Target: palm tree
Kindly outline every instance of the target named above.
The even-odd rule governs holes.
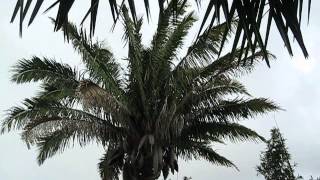
[[[238,17],[239,21],[235,35],[234,43],[234,50],[237,47],[238,43],[245,44],[253,50],[255,50],[260,47],[263,51],[263,54],[268,66],[270,66],[266,49],[267,47],[272,22],[274,22],[290,55],[293,55],[289,35],[289,30],[293,35],[293,36],[297,41],[305,57],[308,57],[308,53],[304,43],[300,27],[303,7],[303,0],[287,0],[285,1],[273,0],[210,0],[206,9],[206,10],[199,33],[201,33],[204,26],[205,22],[210,21],[209,27],[212,27],[217,20],[220,24],[220,17],[223,15],[229,26],[233,18]],[[23,22],[32,3],[35,2],[28,24],[30,25],[38,13],[45,0],[27,0],[24,4],[24,0],[17,0],[16,5],[11,20],[13,23],[19,11],[20,23],[19,21],[20,35],[22,35]],[[57,13],[55,27],[55,31],[67,25],[69,12],[76,0],[57,0],[47,8],[46,12],[56,6],[59,6]],[[126,3],[129,5],[132,17],[135,23],[137,22],[137,16],[135,4],[136,0],[121,0],[120,3],[115,0],[109,0],[110,8],[115,23],[118,19],[120,10]],[[89,0],[90,4],[82,22],[86,20],[90,14],[90,34],[94,34],[99,4],[99,0]],[[179,10],[178,5],[180,1],[185,4],[189,0],[173,0],[173,5],[171,9],[174,13],[178,13]],[[167,1],[163,0],[158,0],[158,5],[160,14],[165,10],[164,7]],[[150,15],[150,7],[149,0],[144,0],[144,4],[148,20]],[[266,28],[260,28],[264,16],[268,17]],[[308,0],[308,20],[310,16],[311,0]],[[200,6],[203,0],[195,0],[197,6]],[[227,36],[227,30],[231,27],[228,26],[224,35],[224,40]],[[211,21],[210,18],[210,13],[212,12]],[[223,47],[224,43],[220,45]],[[241,48],[246,47],[242,45]],[[265,39],[263,40],[263,35]]]
[[[111,52],[100,42],[93,42],[85,35],[84,31],[76,29],[75,25],[70,24],[63,31],[67,33],[74,47],[81,55],[85,70],[78,70],[53,59],[34,57],[30,59],[21,59],[13,69],[12,80],[17,83],[41,82],[42,91],[35,97],[25,100],[21,106],[11,108],[7,117],[2,123],[2,133],[15,129],[23,129],[22,138],[28,146],[36,145],[39,150],[38,161],[41,165],[46,159],[77,143],[84,146],[91,142],[97,142],[107,149],[99,164],[99,169],[103,180],[117,180],[121,171],[125,180],[146,180],[157,179],[162,173],[165,179],[170,172],[178,171],[178,157],[187,160],[201,158],[214,164],[235,167],[233,163],[212,149],[212,143],[222,143],[227,140],[234,142],[250,140],[259,141],[265,139],[254,131],[240,124],[239,120],[253,117],[256,115],[279,109],[274,103],[264,98],[253,98],[246,89],[236,78],[241,75],[250,72],[256,64],[262,61],[263,53],[259,51],[252,53],[246,47],[247,58],[239,58],[231,53],[218,57],[219,49],[221,45],[224,31],[227,27],[226,23],[206,29],[206,33],[190,46],[185,56],[179,57],[179,53],[189,29],[196,20],[193,12],[186,14],[186,4],[178,4],[179,10],[177,15],[170,10],[174,4],[170,3],[165,9],[159,18],[157,29],[150,46],[146,47],[142,44],[140,31],[142,23],[140,18],[136,23],[130,18],[126,7],[122,7],[122,18],[125,30],[124,38],[128,46],[127,67],[123,72]],[[240,53],[240,49],[233,53]]]

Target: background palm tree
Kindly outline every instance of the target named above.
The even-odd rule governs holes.
[[[35,97],[25,100],[22,106],[11,108],[7,117],[2,123],[2,132],[18,129],[23,130],[22,139],[29,145],[36,145],[39,150],[38,161],[41,165],[46,159],[72,145],[76,142],[83,146],[91,142],[96,142],[104,146],[106,151],[99,164],[99,168],[102,179],[118,179],[119,173],[123,173],[123,179],[138,180],[157,179],[162,174],[166,178],[170,172],[178,171],[178,157],[188,160],[202,158],[214,164],[235,167],[233,163],[212,149],[212,143],[223,143],[226,139],[233,142],[249,140],[257,141],[265,140],[254,131],[238,123],[239,120],[253,117],[257,114],[261,114],[279,109],[274,103],[264,98],[253,98],[236,78],[241,75],[250,72],[257,63],[261,61],[263,55],[262,51],[251,52],[249,48],[244,48],[248,58],[237,58],[242,49],[217,57],[222,43],[227,23],[207,28],[205,34],[189,47],[187,53],[180,58],[178,54],[183,45],[183,41],[192,25],[196,20],[193,12],[186,14],[186,4],[178,3],[179,10],[175,13],[171,10],[174,4],[170,2],[159,17],[157,29],[150,46],[146,47],[141,42],[140,30],[142,23],[142,19],[138,19],[136,23],[130,18],[126,6],[123,6],[121,15],[125,30],[124,38],[128,46],[127,67],[123,72],[110,51],[100,42],[94,42],[85,35],[84,31],[76,29],[75,25],[69,24],[62,29],[69,37],[74,47],[81,55],[85,70],[78,70],[52,59],[35,57],[19,61],[13,69],[12,80],[17,83],[27,83],[32,81],[41,82],[41,92]]]
[[[234,17],[240,18],[238,24],[233,45],[233,51],[235,51],[238,44],[241,44],[240,48],[250,47],[253,52],[260,47],[263,51],[263,54],[268,66],[269,66],[267,51],[266,52],[272,21],[274,22],[290,55],[293,55],[288,34],[291,32],[298,43],[305,57],[308,57],[308,53],[304,43],[300,27],[304,0],[285,0],[287,1],[272,0],[210,0],[207,7],[199,33],[201,33],[204,26],[205,22],[209,21],[210,23],[209,27],[212,27],[217,21],[220,25],[220,17],[223,15],[228,25],[224,34],[224,40],[227,36],[227,32]],[[38,13],[39,10],[45,0],[17,0],[16,5],[11,20],[13,22],[19,11],[20,21],[20,35],[22,32],[22,28],[23,22],[32,2],[35,2],[28,24],[30,25]],[[59,6],[56,18],[55,29],[57,31],[63,26],[67,26],[69,12],[76,0],[58,0],[48,7],[47,11],[56,6]],[[115,0],[108,0],[109,2],[114,22],[118,20],[120,10],[125,4],[129,5],[132,18],[135,24],[137,23],[136,6],[135,4],[136,0],[122,0],[118,2]],[[91,3],[86,14],[85,15],[82,22],[90,15],[90,34],[92,35],[95,29],[97,13],[99,5],[99,0],[90,0]],[[173,5],[171,9],[174,13],[178,13],[179,9],[178,7],[179,1],[187,4],[188,0],[172,0]],[[167,1],[163,0],[158,0],[159,10],[160,14],[164,12],[164,7]],[[150,15],[150,9],[149,0],[144,0],[144,4],[148,19]],[[266,28],[260,28],[264,16],[268,16]],[[308,0],[308,20],[310,16],[311,0]],[[205,1],[202,0],[194,0],[198,6]],[[210,18],[210,12],[212,12],[211,21]],[[225,44],[223,40],[221,47]]]

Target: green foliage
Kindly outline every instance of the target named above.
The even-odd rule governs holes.
[[[261,154],[261,163],[257,168],[257,172],[263,176],[267,180],[297,180],[302,178],[299,176],[295,176],[294,173],[294,166],[292,166],[290,161],[291,157],[289,153],[285,144],[285,141],[282,136],[278,128],[273,128],[271,131],[271,136],[270,140],[267,141],[267,147],[266,151]]]
[[[216,143],[248,141],[264,141],[264,138],[254,131],[240,124],[239,121],[272,111],[279,110],[278,106],[268,99],[252,97],[243,85],[235,79],[241,75],[250,72],[263,56],[261,51],[254,52],[245,47],[248,58],[240,58],[231,54],[240,53],[240,50],[219,56],[219,50],[222,46],[223,32],[227,30],[226,23],[206,29],[207,38],[202,37],[192,44],[185,56],[179,57],[179,51],[184,45],[184,39],[192,25],[196,20],[192,12],[186,15],[187,4],[178,1],[179,13],[173,13],[170,9],[174,5],[169,3],[160,14],[158,28],[149,47],[142,45],[140,31],[143,19],[132,19],[126,6],[121,7],[121,17],[125,31],[124,38],[128,46],[128,65],[123,72],[110,50],[106,48],[101,42],[94,42],[86,36],[84,30],[79,30],[72,24],[65,25],[62,30],[67,33],[71,43],[80,55],[85,68],[81,72],[57,61],[45,58],[36,57],[20,60],[13,69],[13,81],[17,83],[27,83],[33,81],[41,83],[41,90],[36,97],[25,100],[22,106],[12,107],[8,112],[7,118],[2,122],[2,133],[15,129],[22,130],[22,139],[30,146],[36,146],[39,150],[38,161],[41,165],[46,159],[77,143],[84,146],[91,142],[95,142],[105,147],[106,151],[98,166],[102,179],[107,180],[117,180],[121,171],[124,180],[141,179],[157,179],[162,174],[166,180],[170,173],[178,171],[178,158],[189,159],[204,159],[214,164],[237,168],[231,161],[217,153],[211,146]],[[239,22],[233,21],[234,26]]]
[[[65,81],[71,82],[76,81],[76,72],[70,66],[56,62],[56,61],[45,58],[41,59],[37,57],[33,57],[30,59],[24,59],[19,61],[17,65],[13,68],[14,75],[12,77],[12,81],[16,82],[17,83],[25,83],[33,81],[35,82],[39,81],[48,82],[54,82],[62,80]]]
[[[226,0],[213,0],[208,3],[199,32],[200,34],[204,28],[206,23],[210,21],[209,28],[212,28],[216,22],[220,23],[222,15],[227,23],[229,29],[231,23],[235,17],[239,18],[239,24],[237,24],[237,28],[233,45],[233,52],[240,42],[241,52],[247,45],[253,52],[260,47],[262,49],[263,55],[266,60],[268,66],[270,66],[266,49],[270,35],[270,30],[273,22],[274,22],[283,41],[290,55],[293,55],[289,35],[290,31],[297,41],[305,57],[308,57],[308,53],[304,43],[300,27],[303,13],[303,6],[307,3],[302,0],[278,1],[280,0],[234,0],[230,1]],[[25,4],[23,0],[17,0],[17,2],[11,20],[12,23],[16,18],[19,11],[19,25],[20,35],[22,35],[22,29],[24,21],[28,11],[32,11],[28,24],[30,25],[38,13],[45,0],[27,0]],[[48,7],[47,11],[58,5],[59,5],[55,22],[54,30],[57,31],[68,26],[68,17],[69,13],[76,1],[74,0],[58,0]],[[108,0],[114,23],[118,21],[122,8],[128,3],[134,24],[137,23],[136,0],[122,0],[120,6],[118,0]],[[181,13],[181,6],[186,4],[189,0],[174,0],[170,1],[158,0],[159,14],[162,15],[170,11],[170,14],[177,14]],[[90,16],[90,35],[94,34],[99,4],[99,0],[89,0],[90,4],[81,24]],[[150,15],[150,9],[149,0],[144,0],[144,3],[148,20]],[[308,19],[309,21],[311,5],[311,0],[308,0]],[[267,17],[267,24],[261,28],[263,17]],[[194,2],[200,7],[202,0],[195,0]],[[223,39],[227,38],[227,30],[223,32]],[[30,10],[31,4],[36,1],[33,10]],[[223,40],[220,51],[225,44]],[[171,18],[178,19],[176,15]],[[64,33],[68,37],[69,33]],[[165,8],[166,4],[169,8]],[[212,14],[211,19],[209,14]],[[246,58],[247,53],[244,53]],[[242,53],[238,56],[241,57]]]

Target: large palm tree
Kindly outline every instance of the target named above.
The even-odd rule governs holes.
[[[127,67],[123,72],[112,54],[100,41],[93,43],[82,30],[77,30],[75,26],[69,23],[63,31],[67,33],[74,47],[81,55],[85,70],[80,70],[47,58],[32,57],[31,59],[23,59],[14,66],[12,80],[17,83],[27,83],[32,81],[41,82],[42,91],[35,97],[25,100],[22,106],[11,108],[7,117],[2,123],[2,132],[18,129],[23,130],[22,138],[28,145],[36,145],[39,150],[38,161],[41,165],[46,159],[72,145],[76,142],[83,146],[93,141],[103,145],[106,151],[99,164],[99,169],[103,180],[117,180],[121,171],[125,180],[146,180],[157,179],[162,174],[166,178],[170,172],[178,171],[178,157],[188,160],[202,158],[214,164],[236,167],[233,163],[212,149],[212,143],[222,143],[227,140],[234,142],[249,140],[257,141],[265,140],[254,131],[240,124],[239,120],[253,117],[256,115],[279,109],[274,103],[264,98],[253,98],[236,78],[245,73],[249,73],[264,55],[261,51],[252,52],[246,47],[247,58],[237,58],[236,53],[241,53],[240,50],[217,57],[221,45],[226,23],[206,29],[206,33],[190,46],[186,54],[181,57],[179,51],[190,28],[196,20],[193,12],[186,14],[186,4],[178,3],[179,10],[177,14],[170,11],[173,5],[169,3],[159,18],[157,29],[150,46],[146,47],[141,42],[140,29],[143,21],[139,19],[136,23],[131,19],[125,6],[122,9],[122,18],[125,30],[124,38],[128,46]]]

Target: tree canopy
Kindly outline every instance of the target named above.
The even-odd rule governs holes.
[[[262,49],[252,52],[250,48],[244,48],[249,57],[239,59],[230,52],[219,56],[219,51],[223,42],[225,30],[228,29],[228,39],[232,32],[226,23],[206,28],[205,33],[189,46],[187,53],[181,56],[179,52],[184,45],[186,35],[196,20],[193,12],[186,12],[187,5],[178,1],[178,15],[172,11],[173,1],[165,7],[159,18],[157,29],[149,46],[145,46],[141,41],[142,36],[141,31],[142,19],[133,20],[125,5],[121,10],[121,20],[125,28],[124,39],[128,45],[127,66],[122,68],[112,52],[101,42],[92,40],[84,31],[69,23],[60,30],[67,33],[73,46],[81,56],[81,60],[85,68],[79,69],[46,57],[33,57],[20,60],[13,68],[12,82],[19,83],[39,82],[42,90],[34,97],[25,99],[21,106],[12,107],[2,125],[2,133],[16,129],[22,130],[22,139],[30,146],[39,147],[38,161],[41,165],[45,160],[77,143],[83,146],[95,141],[106,150],[98,166],[103,180],[117,180],[121,171],[124,180],[145,179],[156,179],[162,174],[166,179],[169,174],[179,170],[178,159],[203,159],[211,163],[236,168],[232,162],[214,150],[212,145],[218,143],[248,141],[264,141],[263,137],[253,130],[239,123],[242,119],[247,119],[280,109],[275,103],[265,98],[254,98],[237,78],[242,75],[251,72],[258,63],[262,62],[263,54]],[[232,21],[232,27],[237,26],[238,21]],[[240,48],[233,53],[242,53]]]
[[[262,152],[261,157],[261,163],[257,168],[257,172],[263,176],[267,180],[293,180],[304,179],[300,176],[296,176],[294,170],[294,166],[296,165],[291,164],[291,156],[285,144],[285,141],[282,136],[279,129],[274,127],[271,131],[271,136],[270,140],[267,141],[267,148],[265,152]]]

